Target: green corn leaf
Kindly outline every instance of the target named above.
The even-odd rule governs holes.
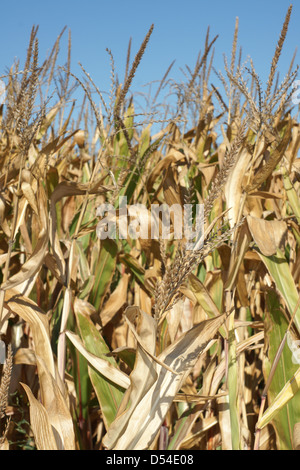
[[[97,310],[101,307],[106,293],[109,288],[116,266],[117,245],[113,240],[109,239],[101,240],[101,246],[99,254],[98,259],[94,268],[95,277],[94,281],[94,285],[89,297],[89,301],[95,308]]]
[[[292,315],[297,305],[299,295],[288,263],[284,255],[280,249],[277,249],[276,254],[272,256],[265,256],[259,253],[259,255],[264,263],[275,283],[276,287],[282,296],[286,304],[289,311],[290,315]],[[300,333],[300,307],[298,307],[295,316],[294,321],[299,333]]]
[[[276,432],[278,448],[282,450],[293,449],[293,429],[295,424],[300,421],[300,395],[295,381],[293,386],[287,382],[295,375],[299,365],[293,363],[292,352],[286,342],[284,347],[269,388],[268,393],[268,399],[269,407],[265,412],[260,421],[257,423],[258,427],[262,427],[272,420]],[[267,355],[264,356],[263,371],[266,381],[269,375],[271,367],[280,344],[284,337],[288,326],[288,322],[282,312],[279,298],[275,291],[270,291],[267,295],[267,303],[265,323],[265,338]],[[291,387],[292,393],[287,394],[286,389]]]
[[[103,417],[106,428],[113,422],[122,399],[124,390],[109,380],[91,366],[88,365],[89,375],[103,414]],[[84,315],[76,311],[76,316],[77,322],[83,343],[87,351],[105,360],[117,368],[119,368],[114,358],[109,355],[110,351],[106,343],[99,332],[94,325],[91,320]]]
[[[286,171],[283,176],[283,181],[284,185],[287,195],[289,203],[292,209],[293,213],[296,217],[299,225],[300,223],[300,203],[299,198],[295,189],[291,182],[291,181]]]

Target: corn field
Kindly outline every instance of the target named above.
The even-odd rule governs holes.
[[[277,72],[293,7],[289,7],[274,51],[267,83],[262,83],[250,58],[243,64],[238,46],[238,19],[233,34],[231,57],[224,60],[224,72],[218,71],[213,66],[215,38],[206,33],[203,50],[192,69],[187,66],[182,83],[169,80],[171,65],[142,113],[131,90],[134,77],[151,42],[152,24],[133,60],[129,43],[125,76],[119,81],[112,52],[107,49],[111,67],[111,89],[104,95],[83,66],[81,78],[72,73],[70,35],[67,64],[59,67],[57,58],[62,32],[44,61],[39,58],[38,28],[33,26],[23,67],[17,60],[1,79],[5,84],[5,97],[0,107],[0,357],[0,450],[260,450],[300,449],[300,177],[298,105],[295,101],[295,85],[298,69],[293,60],[280,83]],[[172,212],[169,237],[150,237],[150,226],[146,226],[148,237],[135,237],[118,232],[117,237],[99,237],[102,219],[97,208],[104,204],[115,211],[118,226],[126,219],[134,229],[136,220],[124,212],[123,199],[132,206],[143,206],[147,214],[153,205],[203,207],[202,243],[189,250],[186,238],[175,237],[178,221]],[[173,105],[158,101],[163,93],[173,95]],[[77,91],[83,96],[79,111],[72,94]],[[189,217],[193,226],[196,217],[194,208]]]

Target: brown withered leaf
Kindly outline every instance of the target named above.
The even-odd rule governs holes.
[[[136,379],[131,373],[132,387],[136,385],[135,400],[134,405],[129,408],[118,418],[112,424],[104,438],[103,444],[109,449],[128,450],[139,450],[149,448],[156,436],[169,409],[181,386],[198,359],[200,354],[204,352],[225,320],[226,314],[200,323],[184,334],[176,341],[164,350],[158,357],[159,361],[163,363],[176,372],[176,375],[160,365],[151,360],[150,355],[144,355],[144,362],[141,366],[141,372]],[[152,369],[156,371],[157,377],[152,376],[152,383],[148,390],[144,390],[145,384],[141,377],[145,377]],[[135,384],[135,379],[140,382]],[[119,420],[123,421],[121,426]]]
[[[228,216],[231,227],[235,226],[238,221],[239,214],[241,201],[243,190],[243,184],[247,170],[251,160],[252,156],[250,152],[246,149],[243,149],[237,161],[226,182],[225,187],[225,196],[228,209],[229,207],[229,212]]]
[[[284,242],[285,237],[287,233],[287,225],[284,221],[280,220],[271,220],[271,221],[259,218],[253,217],[248,214],[247,219],[248,227],[255,242],[258,246],[263,255],[267,256],[271,256],[275,254],[277,249],[281,247]]]
[[[50,335],[48,319],[44,313],[34,301],[23,295],[15,288],[5,290],[5,295],[4,306],[15,315],[19,315],[23,320],[29,323],[34,341],[35,353],[41,357],[42,357],[45,362],[50,373],[55,377],[55,365],[50,340]]]
[[[291,136],[292,122],[291,117],[288,121],[284,135],[281,141],[277,145],[272,154],[262,167],[258,169],[258,171],[254,175],[252,179],[252,183],[250,183],[245,187],[245,191],[248,193],[258,188],[268,177],[283,158],[288,144]]]
[[[38,191],[38,208],[40,231],[36,245],[33,251],[21,268],[21,270],[7,280],[1,287],[4,290],[14,288],[18,286],[18,290],[22,289],[20,285],[25,286],[27,281],[33,278],[39,271],[44,261],[48,247],[49,234],[48,225],[48,217],[46,213],[47,204],[45,191],[41,183],[39,184]]]
[[[63,205],[62,210],[62,225],[64,232],[68,233],[69,227],[74,217],[76,208],[76,201],[74,196],[69,196]]]
[[[59,450],[58,444],[55,438],[52,426],[50,421],[49,416],[45,408],[34,396],[32,392],[27,384],[21,383],[27,395],[29,401],[30,407],[30,422],[33,432],[35,440],[36,445],[38,450]]]
[[[173,166],[169,166],[166,172],[163,182],[163,187],[164,197],[166,202],[170,207],[174,204],[179,204],[181,207],[182,203],[180,192],[180,188],[179,185],[175,180],[175,172],[174,168],[171,167]]]
[[[185,158],[185,157],[182,153],[178,151],[173,149],[169,154],[159,161],[152,171],[148,179],[147,184],[147,189],[149,192],[152,188],[154,183],[157,179],[162,173],[164,169],[168,169],[171,164],[175,162],[179,161]]]
[[[100,312],[101,323],[103,327],[109,322],[122,306],[126,303],[127,295],[127,290],[129,278],[129,274],[124,273],[122,276],[118,285],[105,304],[104,308]]]
[[[53,375],[48,371],[47,366],[42,358],[36,355],[37,364],[38,368],[39,380],[41,388],[41,401],[47,411],[54,435],[59,449],[70,450],[75,450],[75,437],[72,418],[70,411],[68,407],[68,403]]]
[[[128,423],[132,415],[135,411],[136,406],[151,387],[157,378],[156,365],[138,343],[137,345],[136,358],[134,368],[130,376],[130,386],[125,394],[116,418],[111,425],[105,438],[107,447],[111,447],[118,437],[128,427]],[[137,306],[133,306],[127,308],[126,313],[128,321],[132,320],[136,315],[140,315],[138,329],[139,336],[141,337],[147,350],[154,354],[156,347],[156,325],[153,318],[143,312]],[[130,407],[127,406],[130,401]]]

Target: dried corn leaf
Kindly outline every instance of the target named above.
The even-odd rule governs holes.
[[[70,450],[75,450],[75,435],[74,433],[72,417],[68,407],[68,404],[53,376],[49,372],[45,363],[42,358],[37,355],[36,357],[40,384],[41,388],[41,400],[48,414],[49,418],[59,449]]]
[[[36,358],[35,354],[33,350],[28,348],[19,348],[16,352],[14,356],[14,363],[17,364],[23,364],[32,365],[36,366]]]
[[[48,229],[47,201],[45,191],[41,183],[38,188],[39,216],[40,231],[37,242],[33,252],[22,266],[20,271],[8,279],[1,287],[2,290],[12,289],[18,286],[20,291],[20,285],[33,278],[39,271],[44,261],[48,245],[49,234]]]
[[[291,136],[292,123],[292,119],[290,118],[287,124],[286,129],[284,135],[282,139],[274,150],[272,154],[262,167],[257,171],[253,178],[253,182],[246,186],[245,191],[248,193],[258,188],[268,177],[283,158],[287,146]]]
[[[49,326],[47,317],[34,301],[25,296],[21,295],[17,289],[9,289],[5,291],[5,298],[4,303],[5,307],[13,313],[20,316],[25,321],[29,323],[32,333],[34,342],[35,354],[43,358],[50,373],[55,377],[55,366],[50,341]]]
[[[137,346],[136,357],[134,368],[130,376],[130,387],[124,397],[119,410],[118,415],[115,420],[111,425],[105,438],[105,446],[109,447],[115,445],[117,439],[127,428],[132,415],[135,411],[136,407],[155,382],[157,378],[156,368],[156,364],[145,351],[145,347],[151,354],[155,354],[156,342],[156,324],[153,318],[142,311],[137,307],[128,307],[126,311],[127,317],[131,319],[136,315],[139,315],[139,321],[138,330],[144,344],[143,349],[138,342]],[[130,408],[126,408],[130,401]]]
[[[243,190],[243,182],[249,165],[252,157],[251,153],[245,149],[241,153],[237,161],[226,182],[225,187],[225,195],[227,207],[229,211],[228,215],[230,226],[233,227],[238,223],[241,201]]]
[[[221,313],[217,307],[211,296],[206,288],[197,277],[193,273],[189,277],[190,287],[191,285],[191,290],[196,298],[198,303],[203,309],[210,319],[211,318],[218,317]],[[223,325],[220,329],[221,335],[225,338],[227,335]]]
[[[36,445],[38,450],[59,450],[59,446],[54,436],[54,431],[51,425],[50,419],[48,414],[44,406],[35,398],[30,389],[25,383],[21,383],[26,393],[29,400],[30,406],[30,421],[34,436]]]
[[[253,238],[263,255],[268,256],[275,255],[277,248],[281,248],[284,242],[287,232],[287,225],[284,221],[278,220],[272,220],[270,221],[248,215],[247,218],[247,223]]]
[[[225,314],[216,318],[205,321],[196,326],[184,334],[174,343],[167,348],[158,358],[162,362],[175,371],[178,375],[175,375],[164,367],[156,365],[157,378],[148,391],[142,397],[131,412],[130,419],[126,422],[126,426],[119,429],[115,422],[104,438],[104,444],[108,449],[123,450],[138,450],[147,449],[153,441],[158,432],[164,418],[175,397],[188,374],[195,364],[200,354],[204,351],[211,341],[226,318]],[[148,363],[149,372],[154,366],[154,361]],[[143,371],[145,375],[147,369]]]
[[[119,310],[126,302],[127,295],[127,291],[129,279],[129,274],[124,273],[122,276],[118,285],[105,304],[104,308],[100,310],[101,323],[103,327],[110,321]]]
[[[39,211],[38,209],[38,205],[36,199],[35,193],[33,189],[32,185],[27,182],[23,181],[21,185],[21,188],[24,195],[31,207],[34,212],[38,215]]]

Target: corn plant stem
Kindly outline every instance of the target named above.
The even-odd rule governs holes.
[[[3,285],[7,281],[9,273],[9,268],[12,249],[15,239],[15,233],[17,225],[18,216],[19,202],[19,195],[21,187],[21,178],[22,170],[24,166],[25,157],[23,153],[21,160],[21,163],[19,173],[18,184],[16,193],[14,193],[14,207],[15,207],[12,227],[11,231],[11,235],[8,244],[8,250],[3,277]],[[3,309],[4,305],[5,291],[0,288],[0,331],[1,331],[3,320]]]
[[[224,341],[224,345],[225,361],[225,384],[227,391],[228,389],[228,345],[229,341],[227,336]]]
[[[228,318],[228,364],[227,381],[229,396],[230,414],[232,449],[235,450],[239,450],[240,448],[239,414],[237,397],[238,385],[238,377],[237,356],[234,323],[235,310],[234,309]],[[226,311],[230,312],[233,299],[233,293],[230,291],[226,291],[225,296]]]
[[[263,414],[266,400],[268,391],[278,364],[284,347],[287,339],[287,334],[290,329],[294,319],[295,315],[300,304],[300,295],[299,297],[290,321],[286,332],[279,346],[274,359],[268,378],[262,393],[261,402],[258,419],[259,422]],[[259,450],[259,446],[261,429],[257,428],[256,429],[254,446],[254,450]]]

